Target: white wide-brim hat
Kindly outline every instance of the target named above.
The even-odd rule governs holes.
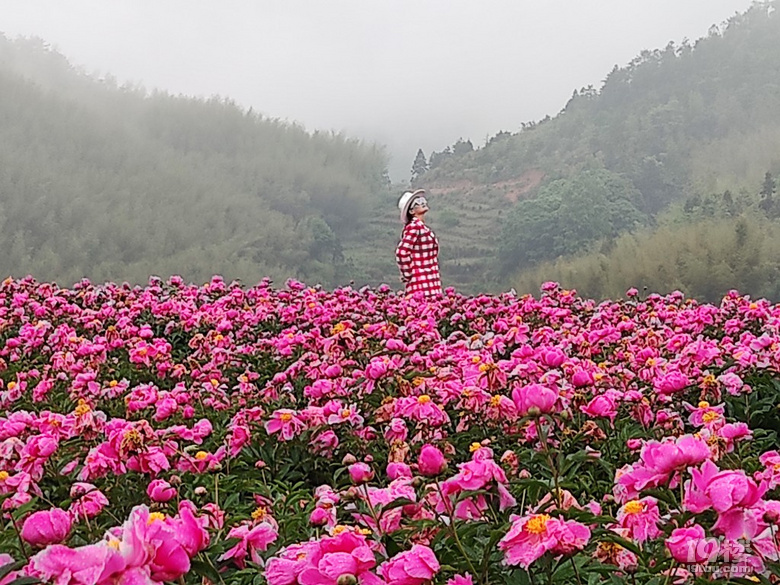
[[[407,216],[410,206],[416,197],[423,195],[427,192],[423,189],[419,189],[413,192],[408,191],[403,194],[399,200],[398,205],[400,212],[400,218],[402,222],[406,223]]]

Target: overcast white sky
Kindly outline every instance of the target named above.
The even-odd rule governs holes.
[[[268,116],[299,122],[309,129],[335,130],[388,145],[393,180],[407,180],[416,149],[441,150],[461,137],[479,145],[500,130],[517,131],[522,123],[558,113],[576,88],[599,85],[614,65],[624,66],[643,49],[663,48],[669,41],[693,40],[706,35],[709,28],[750,7],[751,0],[228,0],[0,0],[0,31],[10,36],[39,36],[89,72],[110,73],[120,80],[189,95],[229,97]]]

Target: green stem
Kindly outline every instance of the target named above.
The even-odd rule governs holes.
[[[475,568],[473,564],[461,542],[454,524],[455,522],[454,513],[449,505],[449,501],[444,495],[439,482],[437,478],[435,482],[438,491],[442,499],[449,514],[449,523],[444,523],[447,527],[457,546],[467,564],[472,575],[476,577],[481,575]],[[489,585],[485,582],[479,580],[478,585]]]
[[[542,441],[543,446],[553,477],[555,492],[554,496],[557,504],[558,510],[561,510],[562,505],[557,466],[554,464],[551,453],[548,446],[547,438],[547,434],[542,425],[540,416],[536,416],[534,420],[540,437]]]

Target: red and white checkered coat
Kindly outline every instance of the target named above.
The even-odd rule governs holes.
[[[401,279],[406,286],[406,294],[421,292],[427,297],[433,297],[442,295],[442,289],[438,263],[438,254],[439,248],[438,241],[433,231],[423,222],[414,217],[405,227],[396,251],[396,259],[401,275]]]

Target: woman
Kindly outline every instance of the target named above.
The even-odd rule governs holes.
[[[401,275],[401,280],[405,285],[406,294],[412,294],[420,292],[427,298],[441,297],[442,290],[438,264],[438,242],[434,233],[425,223],[425,215],[429,210],[424,190],[421,189],[413,192],[407,192],[402,195],[398,204],[401,215],[401,219],[405,225],[400,242],[396,251],[396,259]]]

